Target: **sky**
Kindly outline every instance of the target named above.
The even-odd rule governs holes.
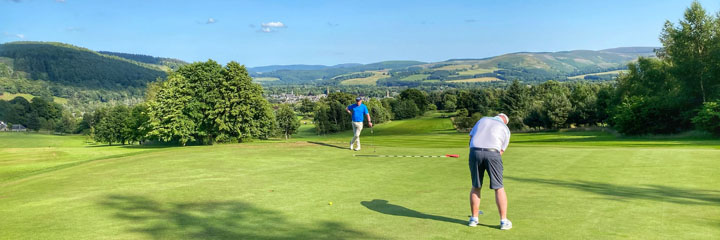
[[[212,59],[221,63],[235,61],[250,67],[266,65],[368,63],[390,60],[414,60],[431,62],[457,58],[481,58],[516,52],[546,52],[584,49],[591,50],[632,46],[661,46],[658,38],[665,20],[677,22],[693,0],[607,0],[603,1],[575,0],[540,1],[536,0],[400,1],[350,0],[320,1],[222,1],[214,0],[196,1],[125,0],[121,1],[101,0],[0,0],[0,43],[16,41],[47,41],[67,43],[97,51],[110,51],[176,58],[190,62]],[[720,0],[699,1],[713,15],[720,9]]]

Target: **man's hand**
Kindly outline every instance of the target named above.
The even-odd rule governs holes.
[[[501,150],[500,153],[501,157],[504,153],[504,150]]]
[[[351,115],[352,115],[352,112],[350,110],[346,109],[347,112]]]
[[[372,122],[368,122],[368,125],[372,128],[373,125]]]

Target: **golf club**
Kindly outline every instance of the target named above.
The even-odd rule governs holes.
[[[355,154],[352,156],[357,157],[385,157],[404,158],[459,158],[458,154],[437,155],[363,155]]]
[[[377,152],[376,151],[376,148],[374,144],[374,133],[373,126],[371,126],[371,146],[373,149],[373,153]]]

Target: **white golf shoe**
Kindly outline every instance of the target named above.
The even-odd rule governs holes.
[[[501,220],[500,227],[501,230],[508,230],[512,228],[512,223],[508,220]]]
[[[350,150],[355,150],[352,144],[350,146]]]
[[[479,223],[477,218],[470,217],[468,225],[470,227],[476,227],[478,224]]]

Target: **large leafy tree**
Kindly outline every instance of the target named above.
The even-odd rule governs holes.
[[[152,130],[149,134],[163,141],[177,141],[184,145],[190,142],[197,141],[207,144],[215,142],[244,141],[254,138],[267,138],[275,129],[276,125],[269,103],[262,96],[262,88],[258,85],[253,83],[245,67],[235,62],[230,62],[225,68],[214,61],[210,60],[184,66],[169,76],[167,80],[158,87],[153,88],[158,92],[149,93],[148,108]]]
[[[411,88],[404,90],[400,93],[400,99],[403,100],[408,100],[413,101],[418,109],[419,109],[420,115],[426,111],[428,110],[428,105],[430,102],[428,98],[426,93],[417,89]]]
[[[666,21],[660,40],[664,46],[658,55],[670,64],[670,70],[682,85],[685,93],[689,95],[692,105],[698,105],[707,100],[720,83],[720,73],[717,69],[720,57],[720,23],[718,19],[708,14],[698,1],[694,1],[684,14],[684,18],[676,24]]]
[[[290,106],[285,104],[281,104],[277,109],[276,118],[278,127],[286,139],[287,139],[293,134],[297,131],[300,125],[300,122],[295,113]]]

